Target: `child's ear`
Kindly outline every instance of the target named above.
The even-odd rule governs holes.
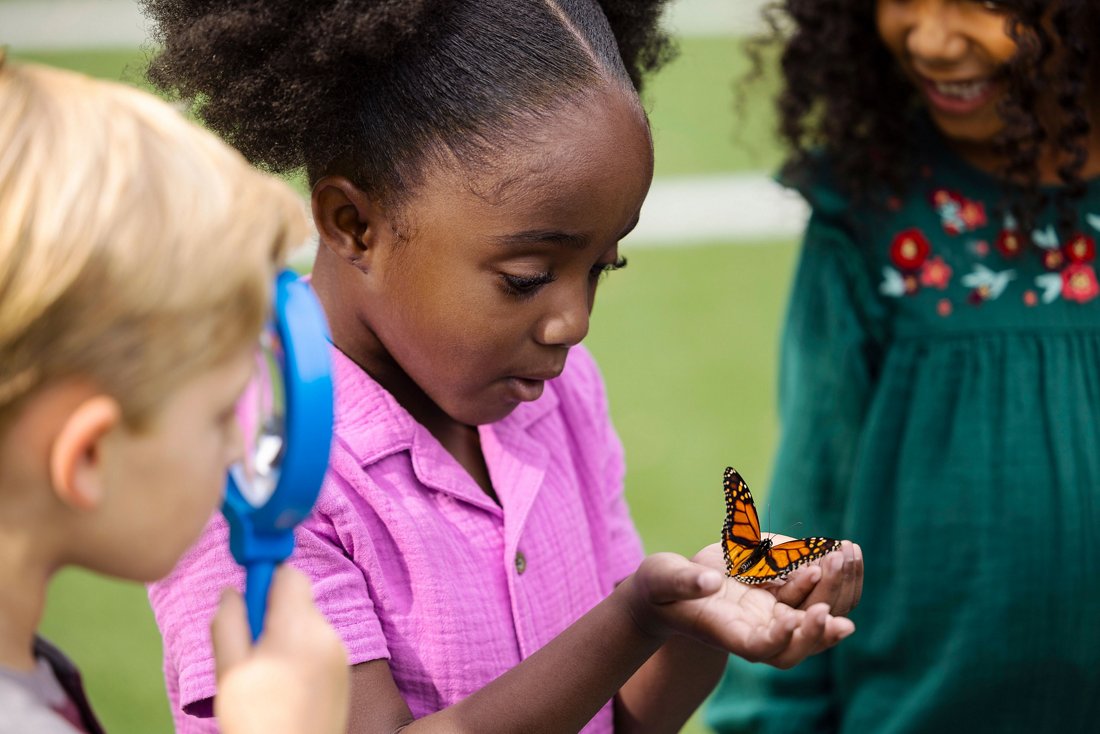
[[[55,492],[64,503],[81,510],[95,509],[106,495],[106,472],[103,459],[104,441],[109,433],[121,424],[121,410],[116,400],[108,396],[100,394],[83,400],[62,424],[50,449],[49,460],[50,477]]]
[[[311,198],[312,212],[322,246],[326,247],[346,262],[365,272],[369,269],[371,260],[378,245],[392,236],[392,231],[383,209],[377,200],[373,199],[344,176],[325,176],[314,185]]]

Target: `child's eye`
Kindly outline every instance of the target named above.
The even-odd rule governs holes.
[[[620,257],[613,262],[609,263],[598,263],[591,269],[591,277],[598,278],[607,273],[624,268],[627,264],[627,259],[624,257]]]
[[[532,276],[522,276],[503,273],[501,275],[503,281],[506,289],[511,295],[518,296],[528,296],[532,295],[540,288],[552,282],[556,279],[555,275],[549,272],[545,272]]]

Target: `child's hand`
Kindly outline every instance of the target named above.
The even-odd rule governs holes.
[[[635,622],[644,630],[656,635],[679,633],[755,662],[764,662],[779,668],[789,668],[811,655],[831,647],[855,630],[851,620],[828,615],[828,604],[815,604],[804,610],[793,609],[767,590],[742,584],[726,577],[720,545],[715,544],[704,549],[691,561],[672,553],[656,554],[645,559],[637,571],[620,587],[629,594]]]
[[[761,587],[773,593],[779,601],[798,609],[807,609],[817,603],[828,603],[830,613],[836,616],[846,616],[858,603],[861,596],[864,570],[862,552],[859,546],[849,541],[842,541],[839,549],[812,563],[795,570],[785,581],[766,585]],[[790,539],[783,536],[775,536],[775,542],[780,543]]]
[[[224,592],[211,628],[215,655],[218,686],[215,701],[215,712],[222,730],[228,734],[342,734],[347,728],[349,676],[346,654],[339,638],[314,606],[309,582],[301,573],[283,565],[276,572],[271,588],[264,629],[257,644],[253,647],[243,600],[234,589]]]

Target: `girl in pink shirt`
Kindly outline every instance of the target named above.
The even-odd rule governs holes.
[[[342,636],[353,667],[351,731],[675,731],[719,680],[727,652],[785,667],[836,643],[854,629],[843,615],[858,595],[862,569],[852,545],[778,589],[750,588],[727,579],[717,544],[688,559],[668,553],[645,558],[622,496],[623,461],[596,366],[582,347],[599,277],[624,265],[617,242],[634,227],[652,176],[653,153],[647,121],[636,91],[641,74],[666,57],[667,43],[657,28],[662,2],[569,0],[271,1],[249,3],[147,0],[163,46],[149,73],[156,85],[198,100],[199,115],[256,161],[278,171],[306,170],[320,242],[311,281],[330,318],[337,375],[337,415],[330,471],[314,516],[300,529],[294,564],[312,578],[319,607]],[[166,674],[179,732],[213,731],[208,715],[215,687],[205,634],[218,589],[241,578],[225,550],[225,527],[216,522],[168,580],[153,587],[150,596],[164,637]]]

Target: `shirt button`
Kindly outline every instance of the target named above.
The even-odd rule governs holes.
[[[525,557],[522,552],[517,552],[514,561],[515,567],[518,574],[523,574],[527,567],[527,562]]]

